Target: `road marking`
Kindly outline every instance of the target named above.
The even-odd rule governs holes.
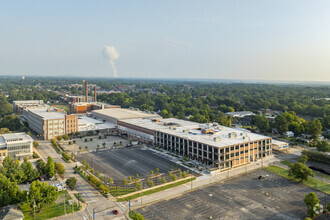
[[[119,202],[120,205],[125,208],[125,204],[124,206],[123,204]]]

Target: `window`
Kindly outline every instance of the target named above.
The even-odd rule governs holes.
[[[231,151],[235,150],[234,149],[234,147],[231,147]]]

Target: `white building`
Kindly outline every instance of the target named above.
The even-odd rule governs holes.
[[[24,133],[12,133],[8,134],[4,134],[0,135],[0,164],[4,160],[6,156],[9,156],[15,159],[21,160],[25,157],[29,157],[32,156],[33,152],[33,139],[28,135]]]
[[[287,137],[294,137],[294,133],[292,131],[288,131],[284,133],[284,136]]]
[[[289,147],[289,143],[281,141],[275,140],[273,138],[272,143],[272,147],[274,150],[278,150],[280,151],[288,148]]]

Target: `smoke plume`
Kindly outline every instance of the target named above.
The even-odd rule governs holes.
[[[114,48],[116,47],[110,46],[104,46],[102,53],[104,58],[109,59],[109,63],[111,66],[113,70],[114,77],[118,77],[117,70],[115,66],[114,61],[119,58],[119,55],[116,49]]]

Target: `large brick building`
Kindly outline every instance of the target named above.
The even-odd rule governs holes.
[[[103,103],[95,102],[71,102],[73,103],[69,103],[69,105],[70,113],[79,114],[84,114],[88,112],[90,112],[94,110],[106,109],[113,108],[120,108],[120,106],[116,105],[111,105]]]
[[[140,118],[134,119],[119,120],[117,126],[119,133],[138,140],[151,143],[164,149],[182,156],[186,156],[190,158],[219,169],[222,171],[247,164],[254,161],[270,156],[272,153],[271,137],[261,135],[249,132],[245,130],[226,127],[213,123],[201,124],[193,122],[171,118],[167,119],[151,119]]]
[[[78,131],[78,117],[75,115],[68,115],[62,112],[57,111],[45,110],[29,110],[28,119],[29,127],[37,133],[42,139],[47,140],[61,136],[65,134],[69,134]]]

